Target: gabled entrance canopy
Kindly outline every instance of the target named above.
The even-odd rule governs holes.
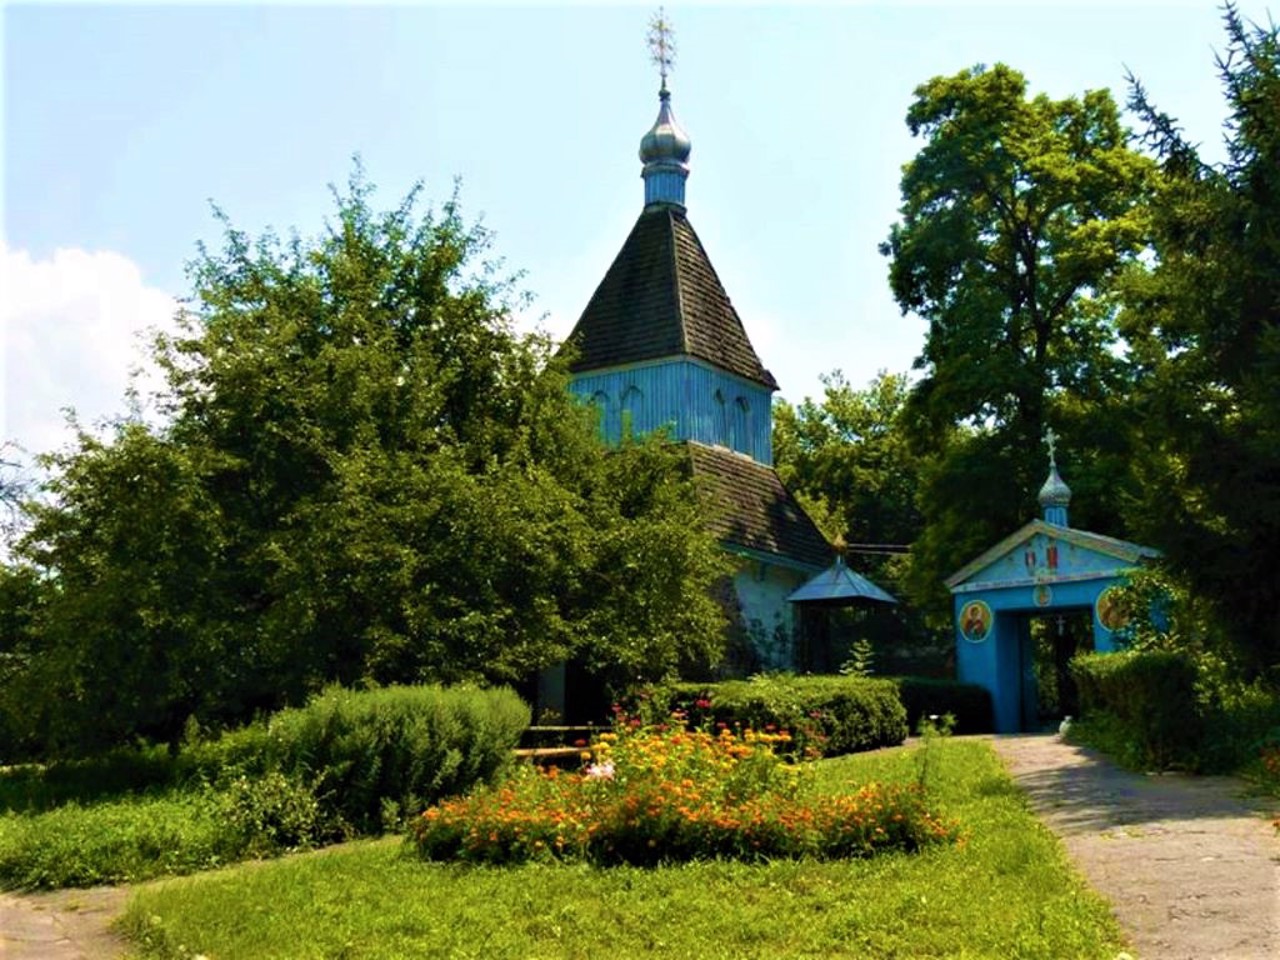
[[[945,581],[953,595],[958,679],[985,687],[992,693],[996,732],[1016,732],[1030,726],[1036,695],[1034,656],[1029,623],[1030,616],[1075,611],[1092,611],[1093,649],[1105,653],[1117,649],[1115,633],[1125,625],[1112,592],[1129,571],[1160,554],[1155,549],[1067,526],[1070,491],[1058,475],[1051,442],[1050,475],[1039,495],[1046,519],[1033,520],[961,568]]]

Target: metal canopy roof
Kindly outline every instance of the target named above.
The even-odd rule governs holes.
[[[843,557],[837,557],[835,564],[811,579],[787,597],[788,602],[822,604],[833,606],[850,606],[862,601],[896,604],[896,599],[871,581],[849,569],[844,562]]]

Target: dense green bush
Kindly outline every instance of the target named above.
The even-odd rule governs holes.
[[[1107,739],[1121,746],[1122,759],[1141,767],[1165,768],[1171,766],[1195,768],[1201,746],[1203,718],[1197,695],[1197,666],[1194,658],[1186,653],[1154,650],[1080,655],[1072,659],[1070,668],[1078,688],[1084,721],[1108,731]]]
[[[638,706],[653,719],[662,718],[677,710],[683,710],[690,724],[761,730],[787,730],[793,735],[793,749],[807,756],[833,756],[901,743],[908,734],[907,717],[893,680],[844,676],[793,676],[779,675],[710,684],[684,683],[665,686],[641,695]]]
[[[357,833],[375,833],[440,798],[465,791],[477,783],[489,780],[509,761],[520,734],[530,721],[529,708],[508,688],[418,686],[385,688],[358,692],[332,687],[301,708],[283,710],[265,721],[224,735],[214,741],[186,746],[179,758],[186,772],[214,782],[241,775],[253,778],[275,773],[308,786],[326,814],[338,818]]]
[[[919,730],[921,720],[932,715],[943,716],[949,714],[955,718],[954,734],[988,733],[994,729],[992,699],[989,691],[978,685],[936,678],[911,676],[889,678],[896,686],[906,713],[909,730]]]

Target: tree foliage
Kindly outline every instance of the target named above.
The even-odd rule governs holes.
[[[779,472],[785,482],[824,524],[828,535],[856,543],[905,544],[912,542],[920,523],[916,505],[917,459],[908,447],[901,419],[909,388],[906,375],[881,373],[863,389],[855,389],[838,369],[821,377],[825,392],[821,403],[808,398],[795,407],[781,400],[774,407],[774,450]]]
[[[420,216],[414,191],[397,209],[379,214],[370,205],[371,188],[358,168],[324,233],[315,239],[249,238],[228,223],[221,251],[201,250],[189,270],[193,287],[180,335],[158,339],[155,353],[167,376],[162,429],[123,421],[106,440],[83,434],[74,450],[46,458],[53,477],[18,551],[43,587],[22,668],[2,692],[9,705],[39,704],[25,715],[43,742],[79,749],[133,734],[175,736],[189,715],[215,725],[301,699],[327,682],[512,681],[569,656],[620,665],[627,677],[657,680],[686,656],[714,658],[720,615],[708,592],[722,564],[676,452],[653,440],[610,453],[597,441],[591,411],[570,397],[564,366],[543,337],[517,335],[509,318],[519,299],[496,265],[483,260],[490,236],[463,221],[455,200]]]
[[[1033,496],[1047,469],[1040,439],[1048,425],[1067,438],[1065,469],[1085,488],[1121,482],[1126,452],[1113,446],[1125,432],[1110,429],[1119,412],[1112,399],[1127,389],[1126,370],[1116,351],[1117,280],[1143,249],[1148,230],[1145,200],[1153,185],[1154,163],[1133,150],[1109,92],[1095,91],[1061,100],[1028,96],[1025,78],[1016,71],[999,64],[932,79],[918,88],[907,116],[908,128],[925,143],[903,172],[901,218],[880,250],[890,259],[890,284],[903,313],[914,312],[928,321],[927,339],[915,365],[925,372],[910,395],[906,415],[915,451],[926,460],[919,504],[926,523],[912,561],[916,597],[946,603],[940,580],[964,561],[1034,515]]]
[[[1135,399],[1144,428],[1142,467],[1150,496],[1144,501],[1140,524],[1151,542],[1162,548],[1175,571],[1215,603],[1222,624],[1253,671],[1280,666],[1280,37],[1275,26],[1247,25],[1230,5],[1224,15],[1228,46],[1217,62],[1229,116],[1225,130],[1226,160],[1207,164],[1169,116],[1156,109],[1139,83],[1133,82],[1131,106],[1147,124],[1147,141],[1161,161],[1165,183],[1153,208],[1157,262],[1152,272],[1135,278],[1125,330],[1141,375]]]

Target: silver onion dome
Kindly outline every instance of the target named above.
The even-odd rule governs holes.
[[[665,82],[660,91],[660,110],[655,123],[641,140],[639,156],[643,164],[642,175],[644,182],[646,207],[657,204],[685,206],[685,184],[689,171],[688,160],[691,150],[691,141],[675,120]]]
[[[1038,500],[1042,508],[1048,508],[1052,506],[1066,507],[1070,504],[1072,493],[1069,487],[1062,479],[1057,470],[1056,463],[1051,460],[1049,475],[1038,494]]]
[[[652,163],[671,163],[686,164],[691,151],[691,140],[676,121],[671,107],[669,91],[664,87],[660,92],[660,109],[654,125],[643,137],[640,144],[639,157],[646,166]]]
[[[1056,447],[1058,439],[1051,428],[1045,431],[1044,440],[1048,447],[1049,455],[1049,474],[1037,497],[1043,511],[1044,520],[1048,523],[1064,527],[1068,526],[1068,507],[1072,496],[1071,491],[1059,474],[1056,463]]]

